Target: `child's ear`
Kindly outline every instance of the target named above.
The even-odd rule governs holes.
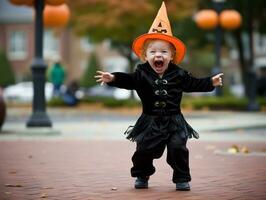
[[[173,61],[174,57],[174,55],[171,55],[171,59],[169,60]]]
[[[146,61],[147,61],[147,59],[146,52],[143,56],[143,60]]]

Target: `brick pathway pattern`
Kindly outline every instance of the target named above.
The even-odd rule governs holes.
[[[59,200],[99,200],[103,199],[126,200],[165,200],[169,199],[190,200],[266,200],[266,157],[262,154],[253,154],[252,152],[266,152],[266,147],[265,142],[243,142],[237,144],[241,146],[246,146],[251,150],[250,154],[240,154],[228,155],[225,150],[233,144],[232,142],[199,141],[191,140],[188,145],[190,152],[190,162],[192,178],[191,186],[192,190],[187,192],[175,191],[175,186],[171,181],[172,171],[165,161],[165,153],[162,158],[155,160],[154,164],[157,170],[150,180],[150,185],[149,189],[141,190],[135,190],[133,186],[134,179],[130,177],[131,157],[135,148],[135,144],[128,141],[116,140],[68,140],[64,139],[46,140],[10,140],[0,141],[0,200],[36,200],[40,199]],[[226,152],[224,154],[216,153],[218,151]]]

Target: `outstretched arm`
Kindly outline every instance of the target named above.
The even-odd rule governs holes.
[[[108,72],[98,71],[97,70],[97,75],[95,75],[96,81],[97,82],[101,82],[101,85],[105,84],[103,83],[108,83],[113,81],[114,79],[114,75]]]
[[[135,72],[129,74],[121,72],[108,73],[110,72],[97,71],[97,75],[95,77],[97,82],[101,82],[101,86],[102,85],[105,83],[110,86],[116,87],[124,89],[130,89],[128,90],[135,89],[136,89],[137,83],[137,74],[139,74]]]
[[[213,90],[215,86],[221,86],[222,84],[222,80],[221,75],[222,77],[223,73],[218,74],[212,77],[200,78],[196,78],[194,77],[190,74],[186,72],[184,76],[182,87],[184,92],[209,92]]]

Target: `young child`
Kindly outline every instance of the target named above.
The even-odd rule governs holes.
[[[136,150],[132,158],[133,166],[131,170],[132,177],[137,177],[135,184],[135,189],[144,188],[148,188],[148,182],[149,178],[155,171],[153,164],[153,159],[157,159],[161,157],[166,146],[167,148],[167,163],[173,168],[173,175],[172,180],[176,185],[176,190],[190,190],[189,182],[191,181],[189,166],[189,153],[186,145],[187,139],[192,137],[199,138],[198,134],[185,120],[180,109],[180,104],[183,92],[205,92],[212,91],[215,86],[222,86],[221,74],[212,77],[202,78],[196,78],[184,70],[180,68],[177,64],[181,62],[185,53],[185,45],[178,39],[172,36],[170,24],[167,15],[164,3],[163,3],[152,25],[148,34],[142,35],[135,40],[133,44],[133,49],[136,54],[144,63],[138,65],[134,73],[125,73],[117,72],[113,73],[98,71],[98,75],[95,76],[98,82],[106,83],[110,86],[112,86],[136,91],[141,100],[143,108],[143,112],[132,129],[126,131],[127,138],[137,143]]]

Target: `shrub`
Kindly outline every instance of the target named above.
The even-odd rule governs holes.
[[[15,79],[13,71],[12,71],[10,63],[7,58],[5,53],[4,52],[0,50],[0,86],[2,86],[4,87],[15,83]]]
[[[95,53],[92,53],[90,59],[89,59],[87,67],[83,76],[80,82],[80,86],[88,88],[89,87],[95,86],[97,84],[95,79],[94,77],[96,73],[97,70],[99,70],[99,65],[97,57]]]

